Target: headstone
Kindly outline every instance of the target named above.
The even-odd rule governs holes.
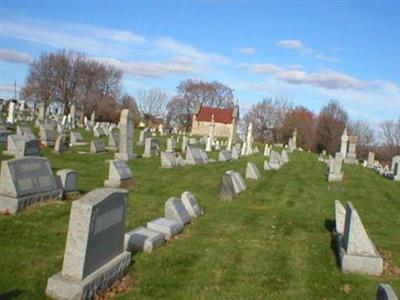
[[[57,172],[57,175],[60,179],[61,184],[63,191],[63,198],[65,198],[72,194],[75,194],[77,191],[77,187],[78,173],[70,169],[62,169]]]
[[[147,228],[154,231],[161,233],[164,235],[165,240],[170,240],[170,239],[183,231],[183,225],[179,222],[176,221],[163,218],[159,218],[154,220],[147,223]]]
[[[94,133],[94,137],[99,138],[107,135],[106,134],[106,133],[103,127],[96,127],[93,129]]]
[[[400,155],[397,155],[392,158],[391,168],[390,169],[392,173],[393,179],[395,181],[400,181]]]
[[[108,145],[109,149],[113,151],[118,151],[119,141],[119,134],[116,132],[110,132],[109,136]]]
[[[153,156],[158,156],[160,151],[160,146],[159,141],[158,139],[150,138],[146,138],[145,143],[145,147],[143,157],[148,158],[155,157]]]
[[[43,144],[47,147],[51,147],[54,146],[56,136],[54,131],[51,127],[50,125],[46,125],[44,124],[40,126],[40,139],[42,143]]]
[[[254,163],[250,162],[248,162],[246,168],[245,178],[248,179],[246,178],[257,180],[261,178],[261,175],[258,169]]]
[[[28,206],[36,202],[60,197],[61,191],[53,174],[49,163],[46,158],[36,157],[23,157],[25,158],[14,159],[1,162],[0,185],[0,212],[14,214]]]
[[[281,160],[281,156],[275,151],[271,151],[268,166],[269,164],[269,168],[273,170],[277,170],[281,168],[282,163]]]
[[[30,139],[36,139],[36,137],[33,133],[30,127],[26,126],[17,125],[16,134],[19,135],[25,136],[29,138]]]
[[[383,261],[381,257],[372,242],[369,238],[366,232],[359,216],[352,204],[348,201],[346,209],[346,217],[343,231],[343,235],[339,234],[336,236],[341,265],[342,272],[362,273],[372,275],[381,276],[383,269]]]
[[[108,180],[104,180],[104,186],[109,187],[119,187],[126,188],[130,187],[133,183],[133,174],[130,169],[126,161],[116,160],[110,160],[109,163],[109,173]]]
[[[188,145],[189,141],[187,136],[186,135],[182,137],[181,152],[184,153],[186,152],[186,149]]]
[[[240,153],[240,146],[239,148],[235,147],[233,147],[232,150],[232,160],[237,160],[239,159],[241,154]]]
[[[186,191],[181,195],[181,199],[184,206],[189,214],[192,218],[196,218],[200,216],[203,212],[198,203],[196,199],[191,192],[187,191]]]
[[[173,138],[168,138],[167,141],[167,148],[166,152],[175,152],[176,148],[176,140],[172,137]]]
[[[334,159],[330,159],[329,166],[328,180],[329,182],[342,181],[343,179],[343,172],[341,171],[343,159],[343,157],[341,153],[336,153],[335,157]]]
[[[15,124],[16,120],[15,117],[16,113],[16,109],[15,104],[13,101],[9,101],[8,110],[7,123],[11,124]]]
[[[348,141],[349,139],[347,133],[347,128],[345,128],[341,137],[341,142],[340,153],[342,154],[343,158],[346,158],[347,153]]]
[[[232,180],[234,188],[235,193],[238,194],[242,192],[247,189],[247,186],[243,178],[240,173],[230,170],[225,172],[232,177]]]
[[[281,155],[281,160],[284,164],[285,163],[289,162],[289,159],[288,154],[286,150],[282,150]]]
[[[67,239],[62,270],[48,279],[46,294],[57,299],[93,299],[96,294],[106,289],[116,280],[122,277],[129,267],[131,260],[131,253],[124,251],[125,216],[127,204],[128,192],[121,189],[101,188],[92,191],[72,203]]]
[[[191,217],[182,202],[182,200],[176,197],[170,197],[165,204],[165,218],[167,219],[174,220],[179,222],[183,225],[190,223],[192,218]]]
[[[147,128],[140,130],[139,141],[137,143],[138,146],[144,146],[145,143],[145,139],[149,137],[149,136],[148,132],[149,133]]]
[[[232,201],[234,196],[236,195],[233,182],[232,176],[229,174],[225,173],[222,177],[219,188],[219,194],[218,196],[221,201]]]
[[[67,136],[63,134],[62,134],[57,137],[54,148],[54,152],[60,154],[64,153],[69,148],[69,144],[67,140]]]
[[[346,210],[339,200],[335,200],[335,233],[343,235],[344,231],[345,222],[346,214]]]
[[[125,234],[124,249],[131,252],[135,253],[141,251],[147,252],[151,252],[160,247],[165,243],[165,238],[163,233],[143,227],[142,226]]]
[[[226,150],[222,150],[219,152],[218,161],[223,162],[227,162],[232,160],[232,155],[230,151]]]
[[[80,132],[74,132],[72,131],[70,135],[70,140],[71,146],[76,146],[85,145],[87,144],[83,138]]]
[[[90,144],[90,153],[94,154],[99,153],[105,152],[105,146],[103,141],[101,140],[93,140]]]
[[[161,152],[161,167],[164,168],[172,168],[182,166],[186,165],[185,164],[185,163],[180,155],[180,154],[172,152]]]
[[[380,283],[378,287],[376,298],[376,300],[398,300],[398,298],[395,293],[391,286],[388,284]]]
[[[13,157],[18,158],[28,156],[40,156],[40,142],[37,140],[24,135],[8,135],[8,137],[7,150],[3,152],[3,154],[8,155],[15,156]]]
[[[134,158],[137,156],[133,152],[134,124],[133,113],[127,109],[122,109],[120,118],[119,147],[119,152],[116,153],[115,156],[116,159],[124,160],[126,161]]]
[[[186,163],[191,165],[202,164],[206,164],[208,163],[208,159],[207,155],[204,151],[204,150],[195,146],[191,145],[189,145],[186,150],[186,157],[185,161]]]
[[[358,136],[349,136],[349,144],[348,153],[346,154],[345,163],[350,164],[357,164],[358,162],[357,158],[356,157],[356,148]]]
[[[246,151],[245,155],[252,155],[253,153],[253,123],[250,123],[248,126],[247,133],[246,142],[245,153]]]
[[[372,168],[374,167],[375,157],[375,153],[370,151],[368,153],[368,157],[367,166],[368,168]]]

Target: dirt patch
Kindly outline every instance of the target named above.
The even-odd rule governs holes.
[[[132,286],[134,281],[132,276],[128,274],[127,275],[116,281],[112,284],[112,286],[103,292],[95,296],[94,300],[107,300],[114,299],[119,295],[127,292]]]
[[[382,256],[384,261],[383,264],[383,276],[392,277],[400,277],[400,268],[394,264],[393,260],[392,259],[392,253],[388,251],[383,251],[381,250],[380,252]]]

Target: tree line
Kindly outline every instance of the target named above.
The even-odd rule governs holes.
[[[233,88],[217,81],[210,82],[192,79],[183,80],[177,87],[175,95],[170,96],[160,89],[138,89],[135,96],[123,92],[122,85],[123,72],[116,67],[88,58],[85,54],[72,51],[61,50],[53,53],[44,53],[30,64],[27,77],[20,95],[29,101],[51,104],[56,101],[62,104],[67,113],[73,103],[79,105],[86,115],[90,115],[92,111],[96,111],[96,120],[117,122],[121,108],[129,108],[134,112],[136,123],[140,118],[145,121],[155,118],[163,118],[166,123],[186,131],[190,131],[193,113],[199,105],[215,107],[233,107],[236,101]],[[266,98],[253,105],[243,117],[241,122],[242,126],[253,123],[254,136],[257,141],[272,143],[286,143],[296,127],[298,134],[298,145],[306,150],[317,151],[326,150],[333,155],[338,150],[341,136],[346,126],[350,135],[358,135],[358,151],[364,155],[370,148],[386,159],[400,153],[400,120],[382,122],[379,136],[366,120],[351,120],[342,105],[337,100],[332,100],[323,107],[319,113],[315,113],[303,106],[294,106],[292,101],[286,97],[281,96],[273,98]]]

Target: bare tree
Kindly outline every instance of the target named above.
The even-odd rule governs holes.
[[[57,91],[57,87],[54,83],[54,79],[53,75],[52,70],[54,63],[54,57],[50,54],[43,53],[38,59],[34,61],[30,64],[27,77],[25,81],[25,85],[22,87],[21,92],[22,97],[35,102],[42,102],[47,105],[56,97]]]
[[[246,124],[253,123],[253,133],[256,140],[274,142],[282,141],[282,127],[287,114],[290,110],[292,106],[291,102],[288,98],[281,96],[274,99],[270,98],[264,98],[261,102],[254,104],[244,118]]]
[[[164,115],[166,107],[168,96],[167,94],[159,89],[154,88],[152,89],[139,89],[137,92],[137,103],[140,111],[146,118],[153,117],[160,117]]]
[[[383,122],[380,124],[381,132],[381,136],[383,144],[388,148],[388,155],[392,156],[400,154],[400,118],[396,121],[387,121]]]
[[[348,130],[351,135],[356,135],[358,138],[358,145],[366,147],[367,146],[373,146],[375,142],[375,135],[373,130],[370,126],[368,122],[362,119],[357,119],[359,120],[350,120],[348,124]]]
[[[330,100],[327,105],[323,107],[319,115],[318,120],[317,128],[318,140],[318,151],[326,150],[333,155],[339,149],[341,136],[347,123],[348,118],[348,114],[337,100]]]

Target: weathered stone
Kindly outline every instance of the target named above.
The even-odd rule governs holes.
[[[174,220],[179,222],[183,225],[190,223],[192,218],[191,217],[182,202],[182,200],[176,197],[171,197],[166,201],[165,206],[165,218],[167,219]]]
[[[122,277],[129,266],[131,259],[131,254],[124,251],[124,239],[125,217],[128,193],[123,189],[95,189],[72,203],[69,226],[62,271],[49,278],[47,284],[46,293],[51,297],[58,299],[92,299],[98,293],[107,288],[116,280]]]
[[[124,250],[135,253],[141,251],[147,252],[151,252],[160,247],[165,243],[165,239],[164,234],[144,227],[140,227],[136,229],[125,234]]]
[[[118,159],[127,161],[128,160],[133,159],[137,156],[133,153],[134,133],[134,117],[132,112],[128,108],[121,111],[120,121],[119,144],[119,152],[115,153],[115,158]]]
[[[336,236],[339,256],[340,258],[342,272],[360,273],[379,276],[382,274],[383,268],[383,261],[381,257],[372,242],[369,238],[357,213],[352,204],[349,201],[346,208],[346,216],[343,234],[344,235],[338,234]]]
[[[146,138],[145,143],[145,147],[143,157],[150,158],[156,156],[158,156],[160,151],[160,146],[159,141],[158,139],[150,138]]]
[[[268,166],[269,164],[269,169],[276,170],[280,169],[281,165],[282,165],[281,160],[280,154],[275,151],[271,151]]]
[[[182,166],[186,165],[180,154],[171,152],[161,152],[161,167],[164,168],[172,168]]]
[[[398,300],[398,298],[395,293],[391,286],[388,284],[380,283],[378,287],[376,298],[376,300]]]
[[[345,222],[346,216],[346,210],[339,200],[335,200],[335,231],[338,235],[339,234],[343,235],[344,231]]]
[[[232,160],[232,153],[230,151],[226,150],[222,150],[219,152],[218,161],[223,162],[227,162]]]
[[[61,195],[61,190],[51,170],[50,164],[46,158],[36,157],[24,157],[24,158],[2,161],[0,177],[0,212],[14,214],[28,206],[36,202],[59,198]]]
[[[133,183],[133,174],[130,169],[126,161],[118,160],[112,160],[110,161],[109,162],[109,173],[108,180],[104,180],[104,186],[109,187],[121,187],[126,188],[130,187]]]
[[[64,169],[57,171],[57,176],[59,176],[61,184],[63,191],[63,197],[68,197],[69,194],[78,192],[77,191],[77,187],[78,173],[70,169]]]
[[[114,151],[118,151],[119,147],[119,134],[116,132],[110,132],[108,142],[108,146],[110,150]]]
[[[33,133],[30,127],[26,126],[17,125],[16,134],[18,135],[22,135],[28,137],[30,139],[36,139],[36,137]]]
[[[370,168],[374,168],[375,157],[375,153],[370,151],[368,152],[368,156],[367,167]]]
[[[45,145],[46,147],[50,147],[55,145],[54,144],[56,136],[54,130],[50,127],[52,126],[44,124],[40,126],[40,139],[43,145]]]
[[[258,169],[254,163],[250,162],[248,162],[246,167],[246,171],[245,178],[253,179],[257,180],[261,178],[261,175]]]
[[[164,236],[165,240],[169,240],[176,235],[182,232],[183,230],[183,225],[179,222],[176,221],[163,218],[159,218],[154,220],[147,223],[147,227],[148,229],[162,233]]]
[[[189,145],[186,150],[186,157],[185,162],[190,165],[203,164],[207,164],[208,162],[208,157],[205,151],[202,149],[192,145]]]
[[[106,149],[105,148],[104,142],[101,140],[93,140],[90,144],[90,153],[94,154],[99,153],[105,152]]]
[[[70,135],[70,142],[71,146],[76,146],[85,145],[87,144],[80,133],[81,132],[71,132]]]
[[[196,218],[200,216],[203,212],[198,203],[196,199],[192,193],[188,191],[186,191],[181,195],[181,199],[183,204],[186,209],[186,210],[192,218]]]
[[[166,152],[175,152],[176,148],[176,142],[175,138],[171,137],[173,138],[168,138],[167,141],[167,148]]]
[[[96,127],[93,129],[94,133],[94,137],[99,138],[106,136],[106,133],[103,127]]]
[[[281,155],[281,160],[283,163],[284,164],[290,161],[289,160],[288,154],[286,150],[282,150]]]
[[[357,164],[358,162],[357,158],[356,157],[356,148],[358,137],[356,136],[349,136],[349,146],[348,151],[345,158],[345,163],[350,164]]]
[[[242,192],[247,189],[247,186],[243,178],[240,173],[230,170],[225,173],[229,175],[232,177],[232,180],[234,188],[235,193],[238,194]]]
[[[222,177],[219,188],[219,194],[218,196],[221,201],[229,201],[233,200],[234,196],[236,195],[233,183],[232,175],[225,173]]]
[[[54,147],[54,152],[60,154],[64,153],[69,148],[69,144],[67,140],[67,136],[63,134],[62,134],[57,137]]]
[[[3,152],[4,154],[14,156],[17,158],[28,156],[40,156],[40,141],[36,140],[24,135],[8,135],[8,137],[7,150]]]
[[[400,155],[399,155],[392,157],[391,171],[393,175],[392,176],[393,180],[396,181],[400,181]]]
[[[335,158],[331,158],[329,162],[329,166],[328,181],[331,182],[342,181],[343,179],[343,172],[341,171],[343,159],[343,156],[340,152],[336,153]]]

